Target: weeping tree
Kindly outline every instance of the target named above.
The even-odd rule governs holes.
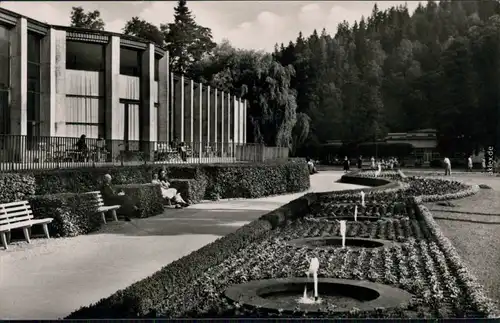
[[[193,68],[194,77],[203,82],[207,82],[220,89],[239,95],[249,103],[248,116],[250,123],[246,137],[256,142],[272,146],[281,146],[290,147],[292,143],[292,131],[296,122],[296,93],[291,87],[291,81],[296,72],[291,65],[284,66],[277,62],[271,54],[251,50],[235,49],[225,40],[213,50],[212,55],[204,57]]]
[[[310,133],[310,126],[311,118],[307,114],[303,113],[297,113],[296,122],[292,132],[291,154],[294,156],[297,154],[297,150],[307,139]]]

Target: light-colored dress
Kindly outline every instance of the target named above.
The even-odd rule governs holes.
[[[161,190],[163,198],[169,199],[173,199],[177,194],[177,190],[174,188],[169,188],[169,186],[167,182],[158,180],[159,179],[153,179],[152,182],[153,184],[157,184],[161,185]]]

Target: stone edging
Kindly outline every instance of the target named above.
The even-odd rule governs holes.
[[[328,305],[328,303],[303,306],[292,303],[283,305],[260,296],[261,291],[273,291],[288,290],[283,286],[300,286],[300,288],[306,284],[311,283],[311,279],[305,278],[283,278],[263,280],[256,280],[241,284],[232,286],[225,290],[225,295],[230,301],[276,312],[293,313],[297,310],[306,312],[309,314],[316,314],[332,312],[343,313],[349,312],[351,309],[340,308],[336,309],[331,309]],[[327,278],[319,278],[319,290],[324,289],[325,285],[342,285],[346,287],[369,290],[377,293],[381,296],[373,300],[365,302],[358,309],[361,311],[372,311],[378,308],[382,308],[386,309],[404,306],[406,304],[410,303],[413,295],[401,289],[390,286],[367,281]]]

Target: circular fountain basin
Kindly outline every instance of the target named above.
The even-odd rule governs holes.
[[[306,285],[309,297],[312,297],[313,287],[312,279],[304,278],[285,278],[281,279],[259,280],[232,286],[225,291],[225,296],[232,301],[253,307],[262,308],[272,311],[279,311],[289,313],[305,312],[309,313],[334,312],[347,312],[355,308],[361,311],[371,311],[380,307],[387,308],[395,308],[406,305],[411,299],[413,295],[403,290],[389,286],[365,281],[324,278],[319,278],[318,285],[318,291],[320,302],[305,304],[300,302]]]
[[[342,248],[342,238],[335,236],[331,236],[329,237],[317,237],[303,238],[290,240],[286,243],[298,247],[323,248]],[[365,238],[351,237],[346,237],[345,242],[345,247],[350,249],[371,248],[376,248],[389,247],[394,246],[397,242],[388,240],[376,239]]]

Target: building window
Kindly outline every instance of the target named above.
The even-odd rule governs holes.
[[[41,37],[34,33],[28,32],[27,47],[28,55],[27,78],[27,131],[28,141],[32,137],[36,137],[40,136],[40,83],[41,79],[40,72],[40,49]]]
[[[105,46],[101,44],[89,43],[74,41],[66,41],[66,69],[76,70],[93,71],[105,71]]]
[[[120,47],[120,74],[129,76],[140,77],[141,73],[141,56],[142,52],[136,50]]]
[[[0,25],[0,134],[9,134],[10,128],[9,99],[10,77],[10,34],[9,30],[6,26]]]

